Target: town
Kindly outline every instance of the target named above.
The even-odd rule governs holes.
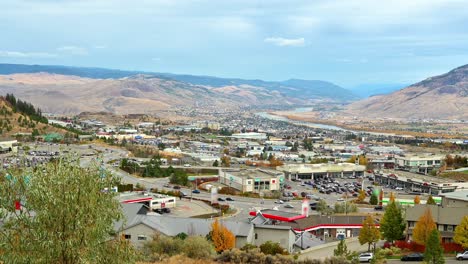
[[[421,241],[414,233],[418,223],[427,211],[431,212],[445,250],[462,251],[464,246],[456,238],[457,227],[466,223],[468,206],[467,157],[468,141],[461,139],[448,140],[352,131],[325,127],[316,127],[312,124],[292,122],[255,114],[238,113],[234,111],[209,121],[197,120],[187,123],[159,119],[153,122],[141,122],[107,123],[98,119],[83,119],[63,116],[48,120],[48,124],[81,133],[72,138],[59,133],[42,135],[20,134],[0,142],[2,167],[8,172],[21,167],[33,167],[64,157],[75,157],[83,167],[97,163],[103,169],[118,177],[119,182],[107,190],[114,192],[126,221],[115,223],[114,231],[136,248],[143,248],[158,236],[178,237],[182,235],[208,236],[214,221],[219,221],[235,238],[231,247],[242,249],[249,245],[261,248],[274,242],[285,254],[296,256],[300,260],[331,257],[338,244],[344,242],[355,251],[364,253],[355,257],[359,261],[369,261],[374,258],[385,258],[388,251],[374,249],[387,246],[378,236],[367,240],[360,240],[367,222],[371,221],[372,228],[380,229],[392,203],[399,205],[403,228],[396,237],[387,238],[384,232],[381,238],[388,241],[399,240],[391,254],[409,251],[420,245]],[[368,244],[374,247],[373,251],[367,251]],[[132,121],[137,121],[144,116],[137,116]]]

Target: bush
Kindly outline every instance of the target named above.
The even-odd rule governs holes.
[[[242,251],[238,249],[234,248],[234,249],[224,251],[215,259],[219,262],[234,263],[245,263],[280,264],[292,264],[296,263],[294,259],[290,256],[278,255],[266,255],[257,248],[252,249],[247,251]]]
[[[182,253],[188,257],[194,259],[208,259],[212,258],[215,254],[214,246],[208,241],[204,238],[200,236],[191,236],[187,238],[183,241],[182,248]]]
[[[276,243],[271,241],[267,241],[264,243],[259,247],[261,252],[265,254],[274,255],[279,254],[283,255],[287,255],[288,253],[285,249],[281,247],[279,243]]]

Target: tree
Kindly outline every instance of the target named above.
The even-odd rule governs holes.
[[[453,239],[455,243],[459,244],[460,245],[464,248],[468,248],[468,216],[464,216],[460,224],[455,228],[454,237]]]
[[[342,257],[347,258],[350,253],[352,252],[348,251],[346,243],[344,239],[343,239],[341,240],[340,240],[339,244],[338,244],[336,249],[334,249],[334,256],[338,257]]]
[[[210,235],[211,239],[213,242],[216,251],[219,252],[233,248],[235,245],[235,238],[234,234],[230,231],[223,225],[219,223],[217,219],[215,219],[211,226],[211,230]]]
[[[230,167],[230,157],[228,156],[223,156],[221,159],[221,163],[223,167]]]
[[[331,208],[329,207],[325,200],[320,200],[317,204],[317,212],[319,212],[323,215],[324,214],[328,215],[329,214],[332,212]]]
[[[386,208],[385,213],[381,221],[380,226],[380,231],[383,238],[389,242],[393,243],[393,241],[398,240],[404,237],[404,231],[406,226],[402,214],[401,206],[397,205],[395,201],[391,201]]]
[[[433,229],[436,229],[436,225],[432,217],[431,209],[428,206],[425,211],[420,217],[417,222],[413,230],[413,240],[417,243],[421,245],[426,245],[426,243]]]
[[[378,203],[378,198],[376,194],[372,193],[370,199],[370,201],[369,201],[371,205],[377,205]]]
[[[361,245],[368,243],[368,251],[370,251],[370,247],[373,243],[374,245],[374,251],[375,249],[375,243],[379,241],[380,235],[379,231],[376,226],[373,217],[370,215],[368,215],[363,222],[363,225],[360,231],[358,239]]]
[[[430,234],[426,244],[424,255],[424,259],[427,263],[432,264],[444,264],[445,260],[443,254],[443,249],[441,245],[441,240],[439,232],[437,229],[433,229]]]
[[[359,190],[359,193],[358,198],[357,198],[359,202],[363,202],[366,196],[365,192],[363,190]]]
[[[212,165],[214,167],[218,167],[219,165],[219,164],[218,160],[215,160]]]
[[[432,196],[433,195],[429,195],[428,199],[427,200],[426,204],[431,205],[435,205],[436,203]]]
[[[417,194],[414,198],[414,204],[420,204],[420,198]]]
[[[389,202],[395,202],[395,194],[392,192],[390,192],[389,198]]]
[[[0,262],[7,263],[125,263],[134,261],[135,253],[127,241],[119,237],[112,238],[111,234],[115,233],[113,226],[115,222],[121,220],[123,216],[119,202],[114,198],[115,194],[106,190],[117,185],[118,181],[113,175],[102,170],[98,164],[94,163],[87,168],[83,168],[79,165],[79,161],[73,161],[69,158],[59,158],[47,164],[23,171],[9,174],[9,179],[0,181],[0,221],[4,221],[0,233]],[[18,203],[22,204],[19,211],[15,207]]]

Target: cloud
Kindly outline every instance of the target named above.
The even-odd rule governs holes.
[[[286,46],[300,47],[305,45],[305,40],[304,38],[290,39],[279,37],[270,37],[264,39],[264,42],[269,43],[271,43],[275,45],[283,47]]]
[[[86,48],[75,46],[65,46],[57,48],[58,51],[71,54],[72,55],[78,55],[82,56],[84,55],[88,55],[88,51]]]
[[[1,51],[0,49],[0,57],[19,58],[52,58],[57,57],[57,54],[48,53],[44,52],[29,52],[9,51]]]

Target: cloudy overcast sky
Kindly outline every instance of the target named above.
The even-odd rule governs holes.
[[[368,0],[254,1],[214,0],[210,1],[144,0],[0,0],[0,62],[84,66],[232,77],[271,80],[282,80],[294,78],[327,80],[346,87],[372,83],[412,83],[468,63],[468,0],[389,0],[384,1]]]

